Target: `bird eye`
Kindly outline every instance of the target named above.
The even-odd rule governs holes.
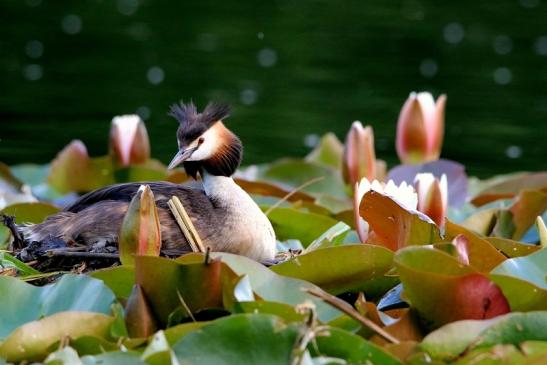
[[[200,145],[204,142],[204,138],[202,137],[201,136],[198,140],[198,145]]]

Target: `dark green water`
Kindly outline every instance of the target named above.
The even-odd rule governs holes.
[[[92,155],[105,154],[110,119],[117,114],[139,112],[145,115],[154,155],[167,162],[176,149],[174,134],[176,123],[165,115],[169,105],[183,97],[203,106],[210,99],[222,99],[233,103],[235,111],[229,123],[246,144],[245,164],[269,161],[284,156],[302,156],[310,149],[304,145],[305,136],[333,131],[341,138],[355,118],[375,127],[377,156],[395,164],[394,135],[398,110],[411,90],[427,90],[448,95],[446,138],[442,156],[466,163],[469,173],[481,176],[518,170],[545,170],[547,110],[547,3],[539,0],[441,2],[408,0],[404,1],[184,1],[120,0],[116,1],[0,0],[0,160],[8,163],[45,162],[73,138],[83,139]]]

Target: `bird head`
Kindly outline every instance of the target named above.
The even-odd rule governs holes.
[[[230,110],[229,105],[210,102],[202,112],[198,113],[195,105],[191,102],[187,104],[181,102],[172,106],[169,115],[175,118],[179,123],[177,134],[177,141],[179,150],[167,167],[171,170],[182,163],[188,175],[196,178],[198,173],[202,168],[210,174],[220,176],[231,176],[237,170],[242,158],[242,144],[238,137],[224,125],[223,120],[229,116]]]

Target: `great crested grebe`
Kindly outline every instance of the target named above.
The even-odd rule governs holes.
[[[190,247],[167,206],[167,201],[174,195],[180,199],[192,220],[204,244],[214,251],[222,251],[244,255],[259,261],[267,261],[274,258],[276,242],[274,230],[268,219],[247,193],[235,183],[232,177],[242,159],[242,144],[238,137],[224,126],[223,120],[229,116],[229,106],[210,102],[202,113],[198,113],[193,103],[185,104],[181,102],[172,106],[169,115],[178,120],[177,138],[179,151],[168,165],[169,170],[182,164],[187,173],[195,179],[200,173],[204,189],[195,188],[166,182],[151,182],[147,183],[153,191],[158,209],[162,240],[162,250],[182,253],[190,251]],[[100,248],[104,246],[117,243],[119,230],[130,200],[137,192],[142,183],[125,183],[110,186],[88,193],[62,211],[39,224],[17,226],[16,229],[25,243],[61,240],[68,245],[76,243]]]

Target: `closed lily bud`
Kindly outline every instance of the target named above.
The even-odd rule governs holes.
[[[416,175],[414,184],[418,197],[418,210],[426,215],[434,221],[437,226],[442,227],[447,213],[448,201],[448,192],[446,175],[442,175],[440,180],[434,177],[434,175],[430,173],[421,173]]]
[[[144,123],[138,115],[124,115],[114,117],[111,124],[110,137],[110,154],[119,165],[124,166],[128,166],[132,164],[140,164],[146,162],[150,156],[150,145],[147,131]]]
[[[428,92],[422,92],[418,93],[412,92],[402,108],[398,119],[396,141],[396,148],[400,161],[405,164],[421,163],[438,160],[440,154],[443,140],[444,130],[444,118],[446,99],[446,95],[441,95],[435,103],[432,95]]]
[[[137,193],[130,202],[119,232],[119,245],[120,261],[125,265],[134,265],[134,255],[138,255],[159,256],[161,247],[161,231],[158,213],[153,193],[148,185],[141,185]]]
[[[374,148],[374,137],[372,127],[369,126],[363,127],[360,121],[354,121],[346,137],[343,158],[343,174],[345,182],[353,186],[364,178],[372,181],[376,176],[376,160]]]
[[[91,161],[86,147],[82,141],[78,140],[73,140],[58,153],[55,159],[51,162],[50,171],[48,178],[48,184],[60,193],[66,193],[74,191],[88,191],[91,169]]]

